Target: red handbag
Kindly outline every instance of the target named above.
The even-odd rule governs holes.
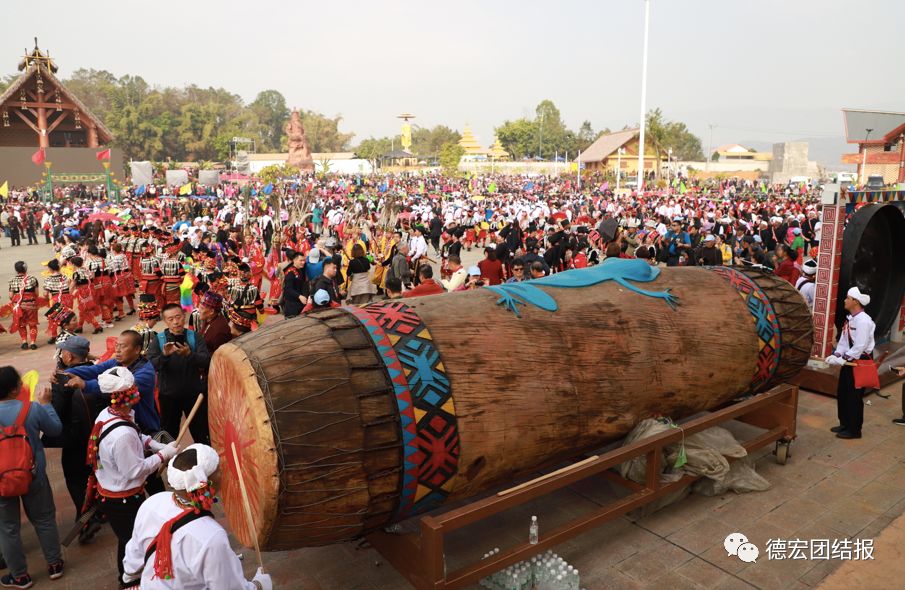
[[[876,363],[870,359],[863,359],[854,361],[855,365],[853,368],[854,383],[856,389],[866,388],[875,389],[880,389],[880,385],[878,371]]]

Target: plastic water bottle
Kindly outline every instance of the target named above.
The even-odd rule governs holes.
[[[529,529],[529,544],[537,544],[539,535],[538,534],[538,527],[537,516],[531,516],[531,523]]]

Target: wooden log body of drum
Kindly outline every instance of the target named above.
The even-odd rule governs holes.
[[[642,295],[612,280],[581,288],[541,287],[556,302],[556,312],[525,304],[516,315],[497,303],[500,296],[489,289],[385,302],[361,308],[332,309],[269,325],[221,347],[212,360],[210,375],[210,423],[213,444],[222,455],[234,441],[241,450],[260,547],[273,550],[322,545],[354,539],[397,520],[435,508],[447,500],[465,498],[624,436],[638,421],[656,414],[678,418],[717,406],[745,393],[764,390],[794,375],[806,364],[812,341],[811,317],[803,299],[791,285],[770,275],[717,268],[666,268],[654,281],[638,284],[650,292],[669,288],[679,303],[674,311],[661,299]],[[251,545],[232,465],[227,461],[221,492],[233,530],[244,544]]]

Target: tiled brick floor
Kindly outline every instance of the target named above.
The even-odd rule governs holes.
[[[707,588],[725,590],[738,588],[799,589],[815,587],[841,566],[839,561],[767,561],[763,552],[768,538],[796,538],[879,537],[874,562],[846,563],[837,576],[829,577],[826,587],[892,588],[899,586],[904,568],[900,549],[905,541],[905,523],[896,520],[905,510],[905,429],[889,423],[899,412],[899,385],[887,389],[893,396],[889,401],[872,396],[867,408],[863,440],[841,442],[827,430],[835,424],[835,399],[803,392],[800,397],[799,434],[788,465],[778,466],[767,451],[760,453],[755,466],[774,485],[770,491],[741,495],[729,494],[711,498],[691,496],[656,513],[636,518],[620,518],[558,546],[558,552],[582,573],[582,585],[589,590],[610,588],[672,590]],[[404,580],[375,550],[344,545],[265,554],[265,564],[279,588],[307,590],[370,590],[410,588]],[[530,514],[538,514],[542,532],[615,496],[611,484],[602,479],[587,482],[450,535],[448,562],[452,566],[477,558],[492,547],[504,547],[526,537]],[[73,546],[64,552],[68,570],[61,580],[49,583],[33,531],[25,523],[23,535],[32,573],[41,587],[63,590],[113,589],[115,541],[111,532],[106,529],[90,547]],[[49,346],[34,352],[20,352],[11,336],[0,336],[0,364],[13,364],[23,371],[37,367],[45,380],[51,366]],[[761,548],[761,558],[752,565],[727,556],[722,544],[725,536],[738,530]],[[63,485],[57,451],[49,451],[50,477],[54,483],[61,532],[72,520],[74,512]],[[255,568],[252,551],[239,548],[246,554],[245,569],[249,577]],[[5,247],[0,253],[0,265],[5,269],[15,259]],[[33,268],[45,253],[42,247],[27,253]],[[104,335],[92,338],[95,348],[101,348]],[[871,583],[860,581],[863,570]],[[125,320],[117,328],[128,327]]]

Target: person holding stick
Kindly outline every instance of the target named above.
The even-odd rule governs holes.
[[[119,541],[117,559],[119,572],[118,581],[122,578],[123,572],[122,562],[126,546],[131,536],[137,512],[145,497],[145,480],[178,453],[176,443],[165,444],[158,443],[147,435],[143,435],[134,420],[133,407],[138,403],[140,395],[131,372],[123,367],[114,367],[98,376],[97,380],[102,394],[110,394],[110,406],[102,411],[96,420],[90,436],[86,462],[92,467],[93,472],[89,479],[83,512],[87,512],[96,503],[99,511],[106,516]]]
[[[219,480],[219,456],[212,447],[201,444],[192,444],[172,459],[167,467],[167,477],[174,492],[161,492],[148,499],[139,509],[132,537],[128,543],[122,564],[125,571],[123,582],[144,590],[190,590],[210,588],[221,590],[273,590],[272,578],[259,567],[251,582],[244,578],[241,562],[230,546],[227,532],[211,515],[211,507],[216,501],[216,490]]]

